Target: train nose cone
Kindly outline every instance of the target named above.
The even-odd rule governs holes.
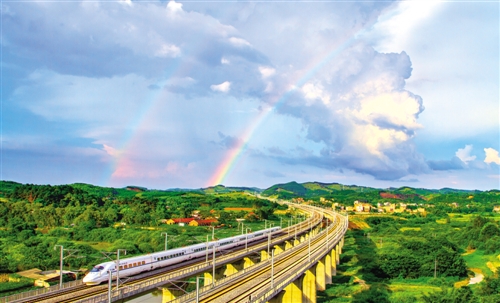
[[[92,276],[93,275],[90,274],[86,275],[83,279],[83,283],[87,283],[92,281]]]

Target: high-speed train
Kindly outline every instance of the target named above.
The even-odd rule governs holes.
[[[207,247],[207,243],[201,243],[190,246],[163,251],[150,254],[122,259],[120,259],[118,269],[120,278],[135,275],[139,273],[156,269],[206,255]],[[240,245],[245,245],[246,241],[250,242],[265,238],[270,234],[280,230],[280,227],[273,227],[268,229],[257,231],[253,233],[226,238],[214,241],[208,243],[208,251],[211,252],[215,246],[216,250],[228,249]],[[109,270],[112,274],[112,279],[116,279],[117,272],[116,261],[110,261],[98,264],[83,278],[83,282],[87,285],[97,285],[103,282],[109,282]]]

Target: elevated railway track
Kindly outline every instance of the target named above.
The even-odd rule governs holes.
[[[169,267],[146,273],[133,277],[126,281],[122,281],[120,289],[113,289],[109,291],[108,285],[103,285],[90,287],[77,282],[74,286],[23,298],[0,298],[0,303],[7,302],[90,302],[108,302],[110,294],[113,302],[168,284],[172,281],[177,281],[198,275],[211,270],[214,266],[212,254],[209,259],[203,258],[194,259],[179,265]],[[303,237],[304,233],[310,232],[313,227],[320,225],[323,221],[324,212],[320,212],[311,207],[299,205],[292,205],[309,214],[308,220],[283,229],[267,241],[252,243],[246,250],[244,246],[229,252],[217,252],[215,260],[217,266],[230,263],[256,253],[268,251],[271,247],[298,237]],[[213,282],[202,289],[214,288],[222,282],[233,283],[238,276],[245,276],[244,271]],[[260,272],[259,276],[252,275],[254,281],[262,280],[265,274],[266,269],[256,270],[269,262],[260,262],[251,270]],[[288,253],[276,259],[276,267],[285,262],[285,256],[292,253]],[[311,249],[321,240],[311,240]],[[296,253],[288,258],[297,258]],[[237,282],[240,286],[246,284],[242,282]],[[332,221],[336,220],[334,216],[330,216]]]
[[[216,303],[237,302],[267,302],[281,293],[281,299],[284,295],[283,292],[287,287],[300,279],[316,264],[324,259],[341,240],[347,228],[347,220],[332,212],[327,214],[333,223],[321,232],[315,236],[311,235],[304,241],[292,249],[283,252],[249,269],[242,275],[228,277],[227,281],[220,281],[213,287],[204,287],[195,294],[191,293],[178,298],[170,303],[193,302],[212,302]],[[303,291],[298,295],[288,295],[288,299],[283,302],[302,302]],[[316,288],[317,281],[313,281],[313,285],[308,285],[312,288]],[[339,260],[337,255],[334,262]],[[334,250],[334,254],[339,253]],[[315,292],[309,288],[310,292]]]

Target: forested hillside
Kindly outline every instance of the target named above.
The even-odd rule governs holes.
[[[398,203],[398,202],[424,204],[430,204],[449,212],[452,207],[457,209],[453,211],[468,213],[481,211],[492,212],[494,205],[500,205],[500,190],[496,189],[488,191],[469,190],[461,190],[446,188],[435,190],[407,187],[383,189],[364,187],[353,185],[344,185],[336,183],[329,184],[316,182],[310,182],[301,184],[294,182],[283,184],[277,184],[263,191],[261,195],[284,199],[301,198],[318,202],[321,199],[327,200],[344,205],[353,205],[354,201],[368,202],[374,205],[387,202]]]
[[[68,259],[67,264],[73,268],[88,267],[96,264],[102,256],[98,251],[104,249],[113,251],[119,248],[127,249],[128,254],[148,253],[163,249],[164,239],[159,231],[166,231],[165,219],[192,217],[195,210],[200,218],[216,218],[219,226],[226,228],[237,227],[236,218],[245,218],[250,222],[257,220],[272,219],[274,211],[280,206],[265,199],[261,199],[247,193],[256,189],[219,187],[194,190],[149,190],[145,188],[134,186],[123,188],[107,188],[84,184],[58,185],[59,186],[25,184],[3,181],[0,184],[0,272],[15,272],[36,267],[43,270],[58,267],[58,254],[54,249],[54,244],[63,245],[67,248],[79,249],[84,258]],[[170,247],[185,245],[194,241],[203,242],[192,237],[207,234],[207,228],[187,228],[181,229],[177,226],[168,227],[171,241]],[[224,211],[225,208],[245,209],[240,211]]]
[[[468,191],[450,189],[432,190],[407,187],[380,189],[348,185],[311,182],[300,184],[295,182],[275,185],[265,190],[255,188],[215,186],[203,189],[186,189],[152,190],[142,187],[108,188],[79,183],[59,186],[24,184],[0,181],[0,273],[11,273],[33,268],[56,269],[59,263],[59,252],[53,249],[55,245],[61,245],[66,249],[77,249],[79,258],[68,258],[63,262],[66,269],[88,268],[103,261],[102,251],[126,250],[128,255],[144,254],[162,250],[166,244],[164,234],[168,233],[168,248],[203,242],[207,234],[212,232],[212,227],[165,225],[166,219],[191,217],[194,213],[201,218],[217,218],[216,237],[220,238],[239,233],[237,218],[245,218],[245,228],[261,229],[273,219],[276,227],[280,222],[277,213],[287,221],[291,214],[285,207],[270,201],[275,198],[292,199],[322,206],[352,206],[356,200],[372,205],[383,204],[405,204],[407,211],[388,214],[360,213],[349,212],[351,230],[348,234],[346,252],[341,263],[338,280],[334,289],[333,302],[408,302],[430,302],[444,298],[459,298],[447,302],[459,302],[465,295],[476,299],[462,302],[477,302],[482,297],[494,303],[500,294],[499,280],[496,272],[488,275],[482,286],[465,290],[455,290],[449,287],[471,275],[471,267],[479,267],[488,262],[496,264],[496,257],[500,252],[500,237],[499,218],[493,211],[495,206],[500,206],[500,190]],[[428,291],[425,295],[398,292],[396,285],[408,283],[424,284]],[[429,284],[441,286],[443,292],[430,292],[438,288]],[[424,212],[417,211],[421,204],[427,206]],[[328,294],[323,302],[330,302]],[[365,301],[372,297],[379,301]]]

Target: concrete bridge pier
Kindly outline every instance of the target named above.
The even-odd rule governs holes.
[[[316,303],[317,294],[316,277],[313,268],[309,268],[304,274],[302,284],[302,302],[305,303]]]
[[[333,246],[324,257],[319,260],[316,264],[311,266],[306,272],[293,282],[285,287],[278,295],[268,301],[268,303],[317,303],[317,291],[324,291],[326,288],[326,284],[332,284],[332,276],[336,276],[337,269],[337,265],[339,262],[344,239],[342,238],[337,244]],[[304,241],[314,233],[310,233],[303,236]],[[265,252],[267,255],[267,250]]]
[[[260,255],[261,257],[261,262],[265,261],[266,260],[270,259],[270,253],[269,255],[267,249],[263,250],[262,249]]]
[[[213,279],[213,272],[211,271],[209,272],[204,272],[204,286],[210,285],[214,282]],[[219,280],[223,278],[224,278],[225,270],[226,269],[225,267],[215,268],[215,281]]]
[[[336,275],[337,261],[336,263],[337,257],[335,256],[337,256],[335,248],[334,248],[329,255],[331,256],[331,264],[332,276],[336,276]]]
[[[278,295],[277,295],[268,301],[268,303],[302,303],[302,291],[301,287],[302,281],[302,277],[287,285]]]
[[[336,262],[335,262],[337,266],[340,262],[340,246],[338,243],[335,247],[334,252],[335,250],[335,258]]]
[[[286,250],[286,245],[275,245],[273,246],[274,252],[275,257],[276,255],[280,254]]]
[[[236,273],[244,268],[245,260],[240,260],[235,262],[226,264],[225,269],[223,274],[226,278],[227,277]],[[217,272],[217,269],[216,270]]]
[[[301,235],[299,240],[300,242],[301,243],[306,241],[307,237],[305,234],[303,235]]]
[[[325,283],[328,284],[332,284],[332,260],[331,253],[329,253],[325,255]]]
[[[249,256],[251,257],[245,257],[244,260],[243,267],[244,269],[254,265],[259,261],[257,256],[257,261],[254,255],[254,257]]]
[[[326,288],[326,264],[325,257],[324,257],[319,260],[315,266],[316,270],[316,289],[320,291],[324,291]]]
[[[181,290],[181,286],[177,285],[171,285],[167,287],[162,287],[162,303],[170,302],[171,301],[176,299],[176,298],[185,294],[185,291]]]

